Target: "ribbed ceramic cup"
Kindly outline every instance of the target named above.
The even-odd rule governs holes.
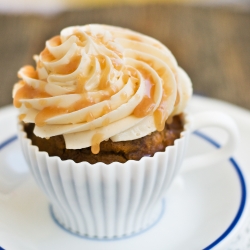
[[[40,152],[37,146],[33,146],[23,130],[23,126],[19,123],[18,130],[19,138],[21,142],[22,149],[29,167],[36,181],[47,196],[52,206],[53,213],[58,223],[67,229],[77,234],[90,237],[105,238],[109,238],[127,236],[141,231],[150,226],[158,218],[160,211],[161,201],[166,191],[181,167],[186,151],[188,145],[190,133],[197,128],[201,127],[214,125],[221,127],[228,132],[229,136],[228,140],[225,146],[216,152],[212,152],[207,155],[198,156],[193,159],[189,160],[189,166],[194,169],[200,166],[208,165],[208,161],[213,163],[231,155],[236,146],[238,139],[237,129],[233,121],[227,116],[223,114],[215,112],[209,112],[190,117],[184,117],[185,128],[181,135],[180,139],[175,140],[174,146],[168,146],[164,152],[158,152],[152,157],[144,157],[138,161],[130,160],[125,163],[114,162],[108,165],[103,163],[90,164],[87,162],[76,163],[71,160],[62,161],[59,157],[51,157],[45,152]],[[211,160],[211,154],[218,158]]]

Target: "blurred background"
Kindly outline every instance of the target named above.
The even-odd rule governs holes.
[[[102,23],[120,26],[132,29],[154,37],[162,42],[173,52],[180,66],[184,68],[192,79],[195,94],[220,99],[250,109],[250,0],[216,0],[212,1],[204,0],[119,0],[24,0],[0,0],[0,107],[12,103],[11,91],[14,83],[18,80],[17,75],[18,69],[24,65],[30,64],[34,65],[32,57],[44,48],[46,40],[58,34],[63,27],[74,25],[82,25],[90,23]]]

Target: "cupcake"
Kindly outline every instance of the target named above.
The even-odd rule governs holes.
[[[20,69],[18,73],[20,80],[13,88],[14,105],[20,111],[18,133],[26,160],[35,179],[47,196],[51,205],[53,214],[58,223],[72,232],[89,237],[108,238],[127,236],[141,231],[150,226],[159,216],[162,198],[177,172],[181,164],[188,136],[188,122],[183,112],[192,94],[192,86],[189,77],[178,65],[173,55],[162,43],[148,36],[123,28],[105,25],[92,24],[83,26],[76,26],[63,29],[59,35],[47,41],[45,48],[39,55],[34,56],[36,67],[26,66]]]

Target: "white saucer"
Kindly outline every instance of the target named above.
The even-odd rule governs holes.
[[[242,225],[246,219],[250,205],[248,200],[250,170],[247,168],[250,156],[247,152],[247,146],[250,141],[250,136],[248,132],[250,124],[250,113],[237,107],[218,101],[206,98],[194,97],[191,102],[188,111],[193,112],[216,109],[228,113],[237,121],[241,134],[241,144],[235,155],[230,159],[216,166],[191,172],[177,178],[162,203],[162,212],[156,223],[146,231],[132,237],[110,241],[91,240],[71,234],[57,225],[53,218],[46,198],[36,185],[29,173],[16,138],[16,112],[13,107],[0,108],[0,246],[7,250],[15,249],[22,250],[65,250],[72,249],[77,250],[81,249],[94,250],[140,250],[175,250],[226,249],[239,233]],[[201,131],[191,136],[189,154],[212,150],[225,140],[225,135],[215,129],[210,128]]]

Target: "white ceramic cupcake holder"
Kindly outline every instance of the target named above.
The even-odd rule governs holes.
[[[141,231],[153,224],[161,212],[161,201],[163,196],[178,172],[183,161],[191,132],[201,127],[210,126],[220,127],[228,132],[228,140],[221,149],[185,160],[183,165],[189,165],[183,171],[190,170],[203,166],[208,166],[226,158],[230,156],[237,145],[239,137],[235,123],[227,115],[217,112],[206,112],[186,118],[185,130],[181,133],[181,138],[176,140],[174,146],[168,146],[164,152],[158,152],[152,157],[144,157],[139,161],[130,160],[125,163],[114,162],[108,165],[103,163],[99,163],[92,165],[86,162],[76,163],[71,160],[62,161],[59,157],[49,157],[46,152],[40,152],[36,146],[33,146],[20,125],[18,131],[21,144],[26,160],[31,171],[38,184],[46,194],[52,205],[53,214],[58,223],[72,232],[86,237],[109,238],[127,236]]]

